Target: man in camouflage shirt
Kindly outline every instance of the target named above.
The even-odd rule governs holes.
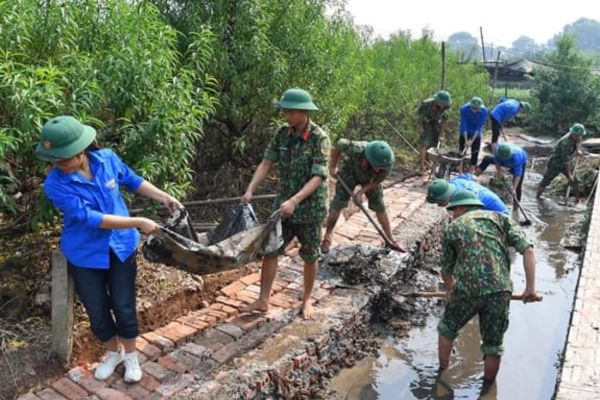
[[[321,235],[321,224],[327,213],[327,186],[328,158],[330,150],[330,142],[326,133],[309,119],[309,111],[318,110],[307,91],[295,88],[286,91],[276,106],[281,110],[288,123],[279,128],[265,151],[264,159],[258,167],[242,199],[243,202],[249,202],[254,192],[275,164],[279,164],[280,191],[275,201],[275,206],[281,212],[284,243],[276,253],[265,254],[262,261],[260,298],[247,307],[245,311],[268,311],[271,291],[278,267],[278,256],[284,253],[285,248],[294,237],[298,238],[301,244],[300,255],[304,262],[304,292],[302,312],[305,319],[311,319],[313,314],[311,295],[317,273],[317,261],[320,255],[319,246]]]
[[[417,116],[419,124],[419,131],[421,136],[420,141],[420,172],[424,173],[426,169],[427,153],[428,148],[437,146],[441,135],[445,131],[446,127],[447,116],[445,112],[451,107],[451,96],[447,91],[441,90],[435,94],[433,98],[428,98],[422,102],[417,111]]]
[[[479,210],[483,205],[473,193],[462,189],[454,194],[447,208],[452,214],[453,220],[444,232],[441,268],[442,279],[448,288],[447,303],[444,314],[438,326],[439,337],[438,344],[440,370],[447,369],[452,348],[459,331],[475,314],[479,314],[480,332],[482,340],[481,348],[484,355],[484,388],[489,388],[494,381],[498,372],[503,348],[503,337],[508,325],[509,307],[512,291],[512,283],[510,277],[510,259],[509,246],[522,253],[526,279],[526,285],[523,295],[524,301],[532,301],[536,298],[535,283],[535,257],[532,245],[525,237],[521,229],[506,215],[494,212]]]
[[[387,237],[394,242],[389,219],[385,207],[381,183],[388,175],[394,163],[395,158],[391,147],[384,141],[353,141],[345,139],[339,139],[331,154],[330,175],[334,178],[337,174],[348,186],[352,191],[358,184],[362,188],[354,195],[359,199],[363,192],[367,196],[369,208],[374,211]],[[332,234],[342,209],[347,206],[350,196],[338,180],[334,197],[330,205],[330,214],[327,220],[325,233],[321,246],[322,253],[329,253]],[[343,154],[343,159],[340,171],[336,172],[337,163]],[[396,242],[396,250],[405,251],[400,244]]]
[[[579,153],[578,146],[586,132],[584,125],[575,122],[571,127],[568,133],[560,138],[549,159],[547,165],[547,169],[537,189],[536,197],[540,198],[545,189],[552,181],[555,177],[561,173],[565,175],[569,182],[574,187],[574,191],[577,201],[579,201],[579,192],[578,183],[575,174],[571,174],[569,167],[574,153]]]

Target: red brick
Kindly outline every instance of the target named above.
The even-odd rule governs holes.
[[[39,397],[36,396],[32,393],[27,393],[18,397],[17,400],[39,400]]]
[[[238,293],[238,297],[244,296],[245,297],[251,298],[255,300],[259,298],[259,293],[252,292],[247,290],[243,290]]]
[[[246,286],[243,282],[238,280],[225,287],[221,289],[221,291],[225,296],[235,298],[239,291],[240,292]]]
[[[84,389],[68,378],[64,377],[53,383],[52,388],[65,397],[72,400],[80,399],[87,396],[90,393]]]
[[[145,400],[149,397],[150,392],[139,385],[133,385],[132,387],[128,389],[125,393],[130,397],[135,400]]]
[[[222,311],[226,313],[228,317],[230,317],[239,314],[239,310],[238,309],[227,305],[223,305],[222,310]]]
[[[191,342],[185,345],[180,349],[203,360],[207,358],[210,352],[209,349],[204,346]]]
[[[133,400],[133,399],[124,393],[121,392],[115,389],[109,388],[104,388],[99,390],[96,394],[101,400]]]
[[[251,285],[259,281],[261,276],[260,272],[257,272],[240,278],[241,283],[242,282],[246,285]]]
[[[147,362],[141,366],[142,370],[160,382],[167,378],[168,376],[173,375],[171,371],[159,364],[155,362]]]
[[[218,319],[216,320],[219,321],[226,319],[228,316],[228,314],[222,311],[219,311],[214,309],[210,309],[207,314],[208,316],[212,316]]]
[[[157,362],[162,366],[176,373],[185,373],[188,369],[187,365],[181,362],[170,355],[165,355],[167,356],[160,357]]]
[[[251,285],[247,286],[244,290],[252,292],[260,295],[261,290],[260,286],[256,285],[252,284],[254,285]]]
[[[242,294],[238,294],[237,299],[247,304],[250,304],[255,302],[256,298],[246,296]]]
[[[256,382],[256,389],[258,392],[262,392],[266,389],[270,382],[270,377],[268,373],[267,372],[263,372],[259,377]]]
[[[165,397],[171,397],[178,393],[184,389],[191,384],[194,380],[193,376],[189,374],[183,374],[172,377],[166,382],[157,387],[156,391],[160,394]]]
[[[273,293],[277,293],[286,288],[289,283],[285,281],[275,281],[273,284],[271,292]]]
[[[153,331],[151,332],[143,333],[142,337],[150,343],[160,348],[164,352],[168,352],[174,348],[174,344],[171,340],[166,338],[163,336],[159,335]]]
[[[225,345],[227,345],[233,341],[232,337],[226,334],[215,329],[210,329],[201,337],[194,340],[194,342],[200,345],[205,347],[211,351],[215,351],[219,349]]]
[[[162,355],[161,349],[154,345],[149,343],[146,339],[138,336],[136,339],[136,349],[141,353],[148,357],[149,360],[154,360]],[[139,363],[142,364],[142,362]]]
[[[237,326],[243,330],[247,332],[257,327],[262,323],[267,320],[259,314],[245,314],[237,317],[228,322],[232,324]]]
[[[158,334],[165,337],[175,343],[175,344],[179,344],[185,341],[191,336],[197,333],[197,329],[182,324],[178,322],[172,322],[154,331]]]
[[[67,376],[70,380],[74,382],[90,393],[94,393],[100,389],[108,386],[107,381],[99,381],[94,378],[90,372],[81,367],[77,367],[72,369],[67,372]]]
[[[207,315],[199,315],[198,318],[199,319],[205,322],[210,326],[208,327],[212,326],[218,322],[217,318],[215,316]]]
[[[209,324],[206,322],[200,319],[199,316],[193,313],[181,317],[176,319],[176,321],[188,326],[192,327],[198,330],[198,331],[202,331],[208,328]]]
[[[238,308],[244,304],[241,301],[229,298],[230,297],[222,296],[218,296],[216,300],[217,301],[219,302],[235,308]]]
[[[287,300],[278,294],[276,295],[271,297],[270,300],[270,304],[275,305],[273,306],[284,308],[286,309],[291,307],[292,303]]]
[[[307,362],[308,364],[308,359],[309,357],[307,353],[303,353],[301,354],[293,357],[292,359],[293,365],[294,363],[294,368],[298,369],[302,369]]]
[[[51,388],[47,388],[35,394],[41,399],[44,400],[63,400],[67,399],[52,389]]]

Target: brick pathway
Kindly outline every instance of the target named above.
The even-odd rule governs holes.
[[[128,384],[123,381],[124,366],[119,366],[111,378],[105,381],[98,381],[93,378],[93,367],[89,370],[79,367],[71,369],[66,375],[48,387],[20,396],[19,400],[54,400],[86,398],[92,400],[158,399],[169,398],[191,386],[225,363],[253,349],[276,332],[294,320],[301,304],[303,282],[301,261],[297,255],[298,247],[289,251],[286,257],[281,257],[278,277],[274,285],[270,311],[266,314],[240,314],[240,308],[258,298],[260,273],[252,273],[222,288],[215,302],[208,307],[189,313],[156,330],[142,334],[136,341],[143,373],[142,381],[135,384]],[[401,184],[396,184],[385,190],[385,197],[392,228],[396,229],[424,204],[425,188],[420,181],[410,179]],[[382,241],[363,214],[359,212],[344,221],[340,221],[333,236],[332,247],[344,242],[355,241],[381,246]],[[305,368],[315,356],[319,346],[327,344],[325,339],[319,339],[312,350],[308,350],[294,358],[289,368]],[[328,282],[316,281],[313,297],[316,303],[330,295],[332,288]],[[242,397],[251,397],[267,385],[269,379],[267,375],[248,388],[248,392]]]
[[[575,303],[566,346],[565,358],[556,395],[556,400],[591,400],[600,398],[600,321],[598,317],[600,313],[600,260],[600,196],[596,195],[586,246],[586,250],[576,293]]]

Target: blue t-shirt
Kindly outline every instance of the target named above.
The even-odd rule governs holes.
[[[467,190],[477,195],[479,199],[483,204],[483,210],[493,211],[505,214],[509,214],[508,208],[496,194],[487,188],[475,182],[471,174],[463,174],[449,180],[449,182],[454,188],[453,193],[459,190]]]
[[[519,101],[512,99],[508,99],[495,106],[491,113],[492,117],[501,124],[507,121],[512,118],[518,114],[521,106]]]
[[[524,150],[517,146],[512,144],[509,144],[512,150],[511,157],[507,160],[500,160],[498,157],[494,156],[494,162],[499,164],[504,167],[509,168],[514,177],[519,177],[523,175],[528,159],[527,153]]]
[[[459,134],[462,135],[466,132],[469,139],[476,135],[480,136],[488,114],[487,108],[482,106],[475,112],[473,112],[470,104],[466,102],[460,109],[460,123]]]
[[[111,150],[102,149],[88,152],[90,167],[93,177],[91,181],[77,173],[66,174],[57,167],[52,168],[44,183],[45,194],[62,213],[64,226],[61,237],[61,249],[68,261],[79,267],[98,269],[108,269],[110,265],[109,257],[111,248],[122,262],[135,251],[141,236],[136,228],[116,229],[103,229],[99,227],[102,222],[104,214],[123,216],[130,216],[119,189],[121,185],[131,191],[136,191],[144,181]]]

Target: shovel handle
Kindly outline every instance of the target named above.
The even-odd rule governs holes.
[[[425,291],[423,292],[416,292],[408,294],[405,294],[405,296],[419,297],[434,298],[442,298],[447,296],[447,292],[443,291]],[[511,294],[511,300],[523,300],[523,294]],[[536,298],[529,300],[529,302],[540,302],[543,300],[543,296],[536,294]]]

